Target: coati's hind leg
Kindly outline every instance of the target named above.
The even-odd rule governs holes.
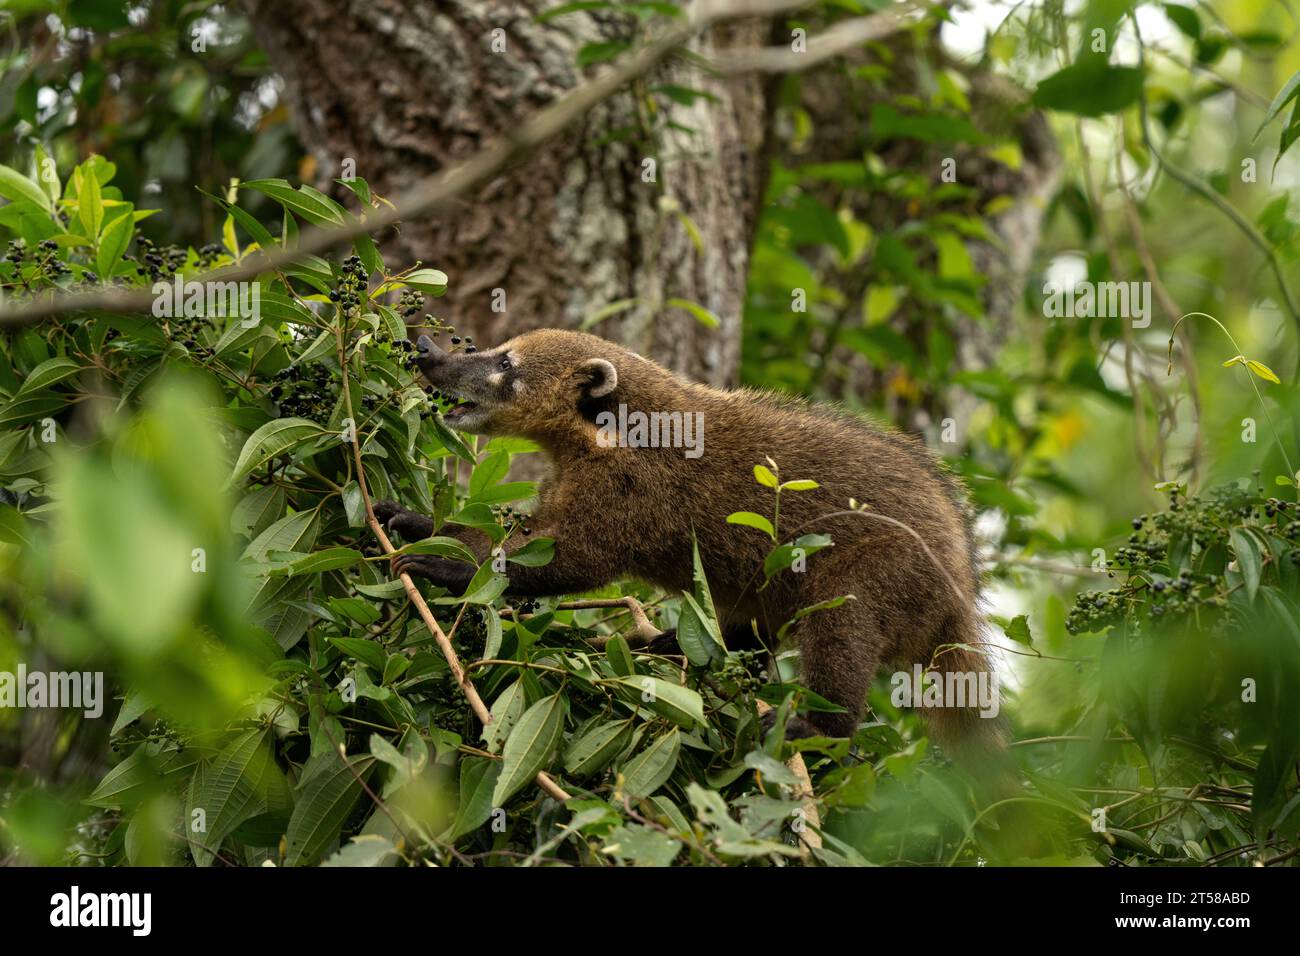
[[[801,682],[809,690],[846,709],[837,713],[812,712],[807,719],[824,735],[834,737],[851,737],[862,719],[869,690],[881,660],[885,640],[875,621],[871,609],[860,600],[850,600],[837,607],[811,613],[798,623],[797,638],[801,660]],[[787,737],[795,736],[787,730]]]

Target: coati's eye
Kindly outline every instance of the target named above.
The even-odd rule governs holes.
[[[510,370],[512,366],[510,360],[508,356],[503,356],[498,366],[504,371]]]

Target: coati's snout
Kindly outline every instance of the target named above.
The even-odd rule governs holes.
[[[553,330],[538,330],[521,335],[491,350],[446,352],[427,335],[418,337],[416,363],[427,381],[454,405],[443,417],[448,426],[468,433],[538,437],[550,431],[584,430],[584,410],[595,400],[608,399],[619,385],[618,369],[610,358],[589,355],[592,342],[615,360],[623,360],[624,351],[586,334]]]
[[[417,341],[417,365],[430,384],[454,404],[444,415],[444,420],[457,430],[473,433],[484,433],[489,431],[497,414],[512,395],[515,383],[512,357],[505,347],[483,352],[461,352],[449,353],[440,348],[428,335],[421,335]]]

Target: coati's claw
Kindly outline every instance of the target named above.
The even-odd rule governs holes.
[[[398,503],[393,501],[385,500],[373,504],[373,508],[376,519],[387,529],[391,521],[398,515],[407,509]]]
[[[375,517],[384,527],[386,531],[398,533],[407,541],[417,541],[432,535],[434,526],[432,519],[392,501],[385,501],[374,504]]]
[[[392,567],[394,575],[408,574],[413,577],[422,577],[434,584],[460,593],[469,582],[472,575],[468,565],[437,556],[413,554],[402,554],[392,558]]]

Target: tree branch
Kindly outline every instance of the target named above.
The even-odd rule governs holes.
[[[920,20],[916,15],[928,9],[933,4],[919,0],[909,0],[880,12],[839,22],[823,33],[808,40],[805,51],[797,51],[787,46],[776,46],[754,50],[733,50],[716,54],[707,61],[709,68],[720,74],[729,75],[753,72],[782,73],[800,72],[868,42],[889,36]]]
[[[228,282],[245,281],[286,266],[309,254],[321,253],[335,245],[435,211],[452,200],[492,180],[514,162],[555,137],[585,114],[655,67],[679,47],[720,21],[744,17],[769,16],[813,5],[813,0],[710,0],[696,6],[686,20],[661,34],[595,79],[573,89],[470,158],[411,187],[385,209],[374,210],[338,226],[303,228],[296,246],[262,250],[237,265],[201,275],[201,280]],[[88,292],[61,294],[25,300],[19,305],[0,305],[0,326],[23,325],[75,310],[121,313],[151,312],[155,296],[150,289],[105,287]]]

